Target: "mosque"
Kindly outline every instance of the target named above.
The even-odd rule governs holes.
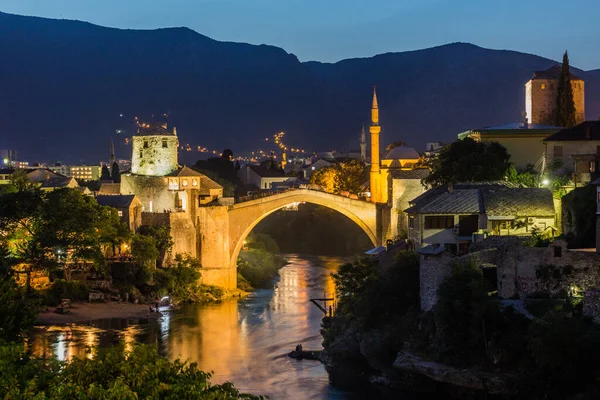
[[[385,156],[380,161],[380,140],[381,127],[379,123],[379,110],[377,96],[374,88],[371,111],[371,124],[369,128],[371,140],[371,158],[369,188],[371,202],[388,205],[391,209],[392,222],[391,227],[390,238],[405,238],[407,234],[408,222],[408,216],[402,211],[409,207],[409,202],[424,192],[425,188],[420,181],[429,174],[429,169],[423,165],[424,160],[414,148],[408,146],[403,142],[395,142],[387,146]]]

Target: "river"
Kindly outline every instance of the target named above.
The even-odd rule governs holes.
[[[298,361],[288,357],[287,353],[300,343],[305,350],[321,349],[320,322],[324,314],[308,300],[321,297],[326,293],[333,296],[334,286],[331,275],[344,260],[339,258],[286,255],[289,264],[282,268],[273,289],[259,289],[243,300],[230,300],[217,304],[188,306],[179,311],[166,313],[158,321],[145,324],[130,324],[125,320],[116,319],[95,321],[90,325],[80,325],[36,330],[29,341],[35,355],[53,357],[66,361],[74,357],[92,357],[94,353],[86,353],[87,347],[103,348],[124,340],[127,349],[136,343],[155,344],[162,354],[170,359],[183,358],[198,363],[200,369],[215,372],[212,381],[216,383],[231,381],[243,392],[267,395],[274,399],[349,399],[355,397],[330,385],[327,372],[321,363],[314,361]]]

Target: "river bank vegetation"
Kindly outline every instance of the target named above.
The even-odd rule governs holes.
[[[270,288],[273,284],[273,279],[278,276],[278,270],[288,262],[279,254],[280,250],[274,239],[268,235],[261,233],[251,233],[246,240],[246,244],[240,254],[238,261],[238,288],[245,291],[251,291],[256,288]]]
[[[509,306],[504,306],[492,295],[488,282],[477,268],[472,264],[454,265],[452,274],[440,286],[438,304],[431,312],[421,313],[419,306],[418,257],[412,253],[400,253],[394,264],[384,270],[380,270],[375,259],[364,259],[342,266],[334,276],[339,304],[334,317],[323,321],[324,345],[332,362],[327,366],[334,380],[343,377],[346,381],[370,374],[382,376],[394,385],[418,391],[444,391],[448,394],[470,392],[472,396],[487,396],[491,387],[504,398],[590,399],[599,397],[600,388],[600,329],[588,319],[580,317],[580,308],[568,303],[541,313],[539,318],[528,319]],[[434,362],[440,372],[434,382],[404,368],[396,368],[404,355],[411,355],[413,364]],[[451,385],[459,380],[444,381],[443,368],[458,370],[466,382],[483,382],[480,388],[475,385],[459,389]]]

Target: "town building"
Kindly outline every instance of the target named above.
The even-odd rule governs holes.
[[[545,146],[545,154],[547,167],[557,168],[565,173],[572,172],[575,185],[580,184],[585,184],[595,180],[598,176],[600,156],[600,121],[585,121],[571,128],[567,128],[559,131],[545,138],[543,142]]]
[[[426,149],[424,153],[424,156],[429,159],[437,157],[441,151],[444,146],[445,145],[441,142],[430,142],[426,144]]]
[[[101,173],[101,165],[65,165],[59,164],[48,168],[54,172],[55,172],[64,176],[71,177],[81,181],[89,181],[96,180],[100,179]]]
[[[529,165],[533,165],[539,171],[543,170],[545,147],[542,141],[549,136],[563,129],[559,127],[528,123],[526,120],[521,123],[512,123],[469,130],[458,134],[459,140],[469,137],[479,142],[486,143],[496,142],[505,147],[510,155],[510,160],[516,168],[523,168]]]
[[[238,172],[238,176],[243,183],[247,185],[253,185],[262,190],[271,189],[274,182],[286,182],[289,178],[281,170],[274,168],[268,168],[263,165],[259,165],[245,164]]]
[[[129,228],[132,232],[136,232],[138,228],[142,225],[142,204],[135,195],[99,195],[95,197],[99,205],[115,208],[122,222],[126,223]]]
[[[65,188],[69,188],[74,189],[80,187],[74,177],[69,177],[56,173],[49,169],[45,168],[38,168],[28,171],[27,176],[30,182],[37,184],[43,190],[51,190]]]
[[[13,162],[17,160],[17,151],[8,149],[0,149],[0,162],[2,166],[8,166],[12,165]]]
[[[304,179],[310,179],[311,176],[314,172],[326,167],[330,167],[330,166],[334,165],[334,163],[330,161],[328,161],[324,159],[315,159],[317,160],[305,166],[302,171]]]
[[[132,137],[132,146],[135,150],[132,155],[131,173],[136,175],[151,176],[165,176],[170,173],[174,172],[177,168],[177,151],[179,143],[175,128],[171,131],[167,130],[167,123],[152,123],[150,124],[143,124],[139,126],[137,134]]]
[[[5,184],[9,184],[11,180],[11,177],[15,170],[15,169],[8,167],[4,168],[0,168],[0,185]]]
[[[462,183],[431,189],[409,202],[411,206],[405,210],[408,215],[408,238],[411,245],[418,249],[428,246],[435,248],[445,248],[455,253],[462,254],[467,253],[471,243],[492,235],[530,235],[535,232],[553,236],[556,230],[555,224],[556,215],[552,193],[548,188],[525,188],[512,183],[502,181]]]
[[[531,79],[525,84],[526,94],[526,111],[529,123],[543,125],[554,125],[556,116],[556,109],[559,78],[562,68],[558,64],[544,71],[536,71]],[[575,116],[576,124],[582,123],[585,119],[585,91],[583,79],[571,73],[571,83],[575,108]]]

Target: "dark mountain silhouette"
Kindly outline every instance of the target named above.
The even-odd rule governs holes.
[[[458,43],[412,52],[382,54],[371,58],[351,59],[332,64],[313,62],[302,63],[294,56],[277,47],[216,41],[186,28],[147,30],[124,30],[101,27],[82,22],[0,14],[0,147],[16,148],[24,158],[31,159],[96,162],[108,158],[109,138],[118,129],[125,129],[123,136],[133,133],[133,115],[148,120],[152,114],[169,113],[169,125],[176,126],[182,144],[199,145],[217,149],[232,148],[235,154],[262,146],[265,138],[275,132],[285,131],[288,145],[314,149],[358,147],[358,134],[362,123],[368,123],[372,86],[377,84],[383,130],[382,143],[403,140],[421,149],[426,141],[454,141],[458,132],[471,128],[521,120],[521,113],[524,108],[524,84],[534,71],[551,67],[556,61],[518,52],[490,50],[468,44]],[[596,119],[600,114],[600,71],[577,72],[586,82],[587,118]],[[130,150],[121,143],[117,150],[117,157],[128,157]]]

